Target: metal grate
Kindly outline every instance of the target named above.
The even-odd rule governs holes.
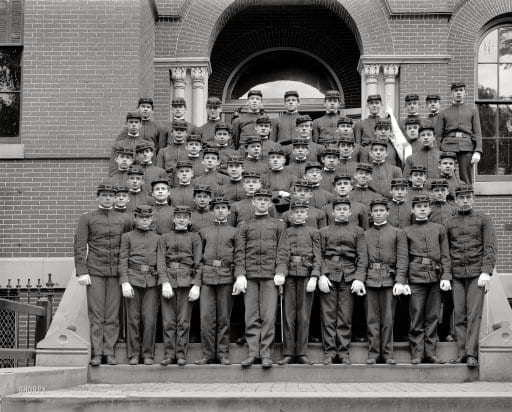
[[[17,348],[18,342],[18,317],[15,312],[4,310],[0,310],[0,348]],[[14,359],[0,359],[0,368],[18,367],[18,360]],[[7,299],[18,300],[18,296],[11,293],[8,294],[6,290],[0,290],[0,297]]]

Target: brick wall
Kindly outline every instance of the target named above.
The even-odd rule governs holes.
[[[139,91],[139,96],[148,96],[152,97],[154,94],[154,66],[153,62],[155,54],[154,50],[155,36],[155,20],[148,0],[140,0],[140,12],[141,20],[140,24],[139,55],[139,77],[138,81]]]

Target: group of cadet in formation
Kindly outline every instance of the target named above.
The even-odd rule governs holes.
[[[194,363],[230,365],[229,344],[233,299],[241,295],[248,356],[241,364],[244,369],[259,361],[263,368],[271,368],[277,307],[281,295],[283,348],[279,365],[313,363],[307,355],[312,303],[317,304],[325,364],[349,364],[355,298],[365,301],[359,315],[365,318],[368,347],[367,364],[396,364],[393,352],[393,330],[396,301],[407,295],[406,326],[413,364],[446,362],[435,355],[439,324],[446,326],[441,339],[457,342],[458,356],[450,362],[477,366],[479,330],[484,297],[496,260],[495,234],[491,217],[473,209],[472,167],[481,158],[482,142],[478,112],[464,103],[465,84],[452,83],[452,102],[440,111],[440,95],[426,95],[428,118],[419,117],[420,96],[410,93],[405,99],[407,117],[399,124],[413,152],[406,159],[396,146],[390,117],[381,117],[383,106],[380,94],[367,96],[368,117],[356,123],[340,114],[340,93],[334,90],[325,93],[325,115],[315,120],[299,113],[300,96],[294,90],[284,93],[284,114],[272,120],[262,112],[263,94],[257,89],[248,92],[247,109],[227,125],[221,120],[222,102],[213,96],[206,101],[207,122],[199,128],[185,120],[186,102],[181,98],[172,99],[172,120],[167,126],[152,120],[153,100],[141,97],[137,111],[128,113],[125,126],[113,145],[108,178],[97,187],[98,208],[80,216],[75,238],[75,265],[79,284],[86,285],[91,339],[91,365],[116,364],[114,349],[119,333],[119,311],[123,296],[126,313],[127,356],[130,365],[153,364],[158,311],[161,307],[164,353],[161,365],[186,365],[193,305],[198,299],[202,356]]]

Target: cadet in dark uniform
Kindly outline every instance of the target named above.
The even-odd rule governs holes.
[[[302,179],[305,173],[305,169],[307,160],[309,153],[309,140],[307,139],[298,138],[293,140],[292,144],[292,148],[289,159],[289,164],[285,167],[285,171]]]
[[[205,185],[198,185],[194,185],[193,193],[195,205],[195,208],[191,216],[191,224],[199,230],[205,227],[209,226],[214,223],[215,218],[211,210],[210,205],[212,194],[212,187]]]
[[[455,172],[457,159],[457,154],[454,152],[441,152],[439,160],[439,168],[440,172],[439,177],[446,180],[448,182],[448,186],[449,192],[448,199],[453,200],[455,199],[455,189],[461,184]]]
[[[339,173],[351,175],[349,176],[353,177],[356,170],[358,157],[355,153],[355,142],[353,136],[347,136],[343,137],[339,137],[338,144],[340,156],[339,162],[337,168],[339,171]]]
[[[170,190],[169,194],[169,198],[172,206],[183,205],[193,208],[195,207],[195,203],[193,199],[193,190],[192,179],[194,174],[192,164],[187,161],[181,161],[176,164],[176,173],[177,185]]]
[[[222,104],[220,99],[216,97],[209,97],[206,102],[207,121],[202,125],[197,130],[200,135],[203,142],[205,144],[213,145],[214,141],[214,137],[216,129],[216,125],[221,122],[220,115],[222,111]]]
[[[389,195],[390,184],[392,179],[402,177],[402,172],[400,168],[391,164],[387,163],[388,149],[388,140],[377,137],[371,142],[370,149],[370,158],[372,162],[372,176],[370,185],[380,196],[388,197]]]
[[[262,156],[262,144],[261,139],[257,136],[246,136],[246,149],[247,155],[244,160],[244,171],[252,171],[256,172],[260,174],[265,174],[268,169],[268,162]]]
[[[152,205],[154,202],[153,198],[148,193],[144,185],[144,170],[139,166],[131,166],[128,172],[128,177],[127,186],[129,190],[130,201],[127,206],[127,212],[133,213],[138,206],[143,205]]]
[[[191,213],[191,209],[186,206],[175,206],[174,211],[174,230],[161,236],[158,243],[157,258],[158,285],[162,285],[162,297],[161,302],[164,344],[164,358],[160,364],[164,366],[175,363],[181,366],[186,365],[190,323],[193,302],[200,297],[201,275],[201,240],[198,234],[188,231]]]
[[[157,166],[166,170],[170,178],[172,175],[177,162],[187,160],[188,154],[186,148],[187,128],[187,124],[185,121],[177,120],[172,120],[171,126],[170,141],[168,141],[166,147],[160,149],[157,157],[156,164]]]
[[[118,168],[115,160],[117,152],[121,148],[128,148],[132,151],[134,160],[135,158],[135,149],[136,145],[143,142],[145,140],[140,136],[141,120],[142,118],[139,112],[128,112],[126,116],[126,128],[127,132],[125,136],[121,139],[115,141],[112,147],[110,158],[109,169],[109,175],[115,172]]]
[[[230,210],[229,201],[224,198],[215,198],[211,202],[215,219],[213,224],[200,230],[199,234],[202,241],[202,282],[200,303],[201,321],[201,338],[203,358],[195,363],[202,365],[213,363],[217,358],[222,365],[230,365],[229,352],[230,321],[232,305],[232,289],[234,280],[233,271],[236,229],[227,224],[227,220]]]
[[[367,294],[366,301],[366,306],[369,349],[367,364],[374,365],[381,356],[386,363],[392,365],[396,364],[393,353],[393,323],[395,308],[395,299],[393,295],[393,287],[396,281],[399,285],[406,282],[408,266],[408,247],[405,232],[388,224],[387,219],[389,212],[387,199],[383,198],[374,199],[370,204],[373,226],[364,233],[367,246],[368,260],[368,267],[365,280]]]
[[[298,109],[300,102],[298,91],[286,91],[284,95],[284,100],[285,112],[279,117],[273,120],[270,139],[280,144],[284,144],[286,142],[291,142],[296,136],[296,119],[300,116]]]
[[[188,135],[186,146],[187,156],[186,161],[188,161],[192,166],[194,177],[198,177],[202,175],[204,171],[204,167],[202,163],[202,143],[201,138],[198,134]],[[177,185],[177,180],[175,176],[174,185]]]
[[[134,162],[134,155],[133,150],[127,147],[120,147],[116,149],[115,163],[117,164],[117,169],[109,173],[109,177],[106,182],[114,186],[125,186],[127,182],[128,176],[128,171],[130,167]]]
[[[187,135],[198,134],[198,130],[197,126],[185,120],[185,116],[187,108],[187,105],[185,99],[181,97],[177,97],[172,99],[171,103],[172,121],[177,120],[185,122],[187,127]]]
[[[404,168],[404,177],[408,178],[410,175],[410,169],[412,165],[422,165],[426,168],[427,180],[437,179],[439,176],[439,157],[440,153],[435,144],[434,129],[433,125],[429,123],[421,123],[419,130],[419,138],[420,148],[407,157]]]
[[[227,199],[231,202],[236,202],[247,197],[246,193],[243,188],[243,181],[242,174],[244,170],[243,163],[243,158],[239,156],[229,156],[226,162],[227,168],[227,172],[229,177],[229,181],[223,185],[219,187],[216,193],[218,196],[223,197]]]
[[[312,126],[312,137],[313,141],[320,144],[324,144],[323,142],[336,139],[336,131],[338,124],[339,114],[339,110],[341,102],[341,97],[339,91],[331,90],[325,92],[324,102],[324,106],[326,113],[321,117],[314,120]]]
[[[419,114],[419,96],[416,94],[407,94],[405,97],[405,108],[407,112],[406,118],[401,122],[400,126],[405,135],[405,121],[408,120],[413,119],[417,120],[421,123],[421,117]]]
[[[168,177],[166,171],[163,169],[154,165],[153,162],[153,157],[155,152],[155,148],[153,142],[146,142],[137,144],[136,149],[137,162],[142,169],[144,173],[144,178],[145,188],[147,193],[151,193],[151,184],[154,180],[167,179]]]
[[[426,186],[427,180],[427,173],[426,169],[423,165],[417,164],[410,167],[410,176],[409,180],[410,186],[407,193],[407,198],[410,202],[415,196],[429,195],[428,190]]]
[[[468,367],[474,367],[478,365],[478,346],[480,325],[485,291],[489,285],[489,279],[496,264],[497,253],[495,229],[491,217],[486,214],[473,210],[474,200],[474,194],[473,187],[469,185],[461,185],[456,190],[456,201],[459,211],[457,215],[446,220],[445,225],[447,230],[452,266],[455,328],[458,351],[458,357],[452,362],[459,363],[467,362]]]
[[[356,170],[354,176],[355,185],[350,194],[350,199],[363,204],[369,204],[371,200],[380,197],[370,185],[372,177],[373,168],[372,165],[364,163],[357,163]]]
[[[321,188],[327,191],[332,191],[334,178],[339,172],[338,164],[339,162],[339,153],[338,149],[334,148],[326,148],[323,152],[321,158],[321,162],[323,166],[322,173],[322,179],[320,182],[320,188]]]
[[[129,189],[124,185],[120,186],[115,186],[114,212],[115,211],[119,213],[126,213],[127,209],[127,203],[128,205],[130,199],[129,194]]]
[[[232,125],[234,148],[238,149],[245,146],[247,137],[256,135],[255,126],[256,119],[261,115],[262,103],[262,92],[259,90],[250,90],[248,93],[248,98],[247,102],[248,106],[248,112],[240,115],[240,116],[233,120]]]
[[[100,366],[102,356],[106,356],[106,363],[110,365],[117,364],[114,353],[114,346],[117,342],[119,331],[119,314],[121,295],[119,284],[118,269],[119,252],[122,234],[131,230],[131,220],[125,215],[114,211],[113,206],[115,191],[113,186],[106,184],[100,184],[97,189],[98,208],[80,216],[75,234],[74,245],[74,254],[76,273],[79,284],[86,286],[91,348],[91,366]]]
[[[354,132],[355,142],[362,146],[368,146],[373,139],[375,135],[375,131],[376,121],[380,118],[379,114],[382,109],[382,99],[380,95],[376,94],[377,95],[369,95],[367,98],[367,107],[369,111],[369,117],[356,123],[354,127]]]
[[[235,275],[236,279],[233,290],[234,294],[244,293],[245,311],[246,337],[249,348],[249,357],[242,362],[242,367],[249,367],[255,362],[257,358],[261,358],[263,368],[272,368],[272,349],[274,341],[278,288],[284,284],[288,269],[289,255],[288,241],[285,224],[281,221],[273,218],[269,215],[272,193],[265,190],[260,190],[254,193],[254,203],[255,213],[253,219],[241,224],[237,232],[235,251]]]
[[[394,146],[391,142],[392,132],[392,125],[390,119],[378,119],[375,124],[375,137],[372,141],[378,140],[386,143],[387,148],[387,152],[386,163],[394,166],[401,167],[401,162],[397,152]],[[370,146],[366,146],[366,147],[362,149],[361,155],[360,157],[362,162],[371,162],[370,154],[371,148]]]
[[[154,104],[152,98],[141,97],[138,102],[138,110],[141,115],[141,126],[139,132],[142,139],[153,143],[155,149],[155,153],[158,152],[159,148],[166,147],[168,135],[167,137],[168,132],[164,126],[152,119]],[[127,132],[124,130],[116,140],[120,140],[125,137]]]
[[[278,143],[270,139],[270,135],[272,120],[267,116],[261,116],[256,119],[255,127],[256,135],[261,139],[262,147],[262,155],[261,155],[264,160],[268,160],[269,152],[271,150],[277,150],[281,149],[281,145]]]
[[[426,106],[429,112],[425,120],[429,121],[435,128],[437,121],[438,121],[441,103],[441,99],[439,94],[428,94],[426,97]]]
[[[304,178],[311,183],[312,191],[312,195],[309,201],[310,205],[316,208],[320,209],[329,203],[335,198],[334,194],[330,191],[325,190],[320,187],[320,183],[322,179],[322,165],[317,162],[308,162],[306,165]]]
[[[220,166],[219,151],[215,148],[210,147],[206,147],[202,152],[202,160],[203,172],[194,180],[195,184],[206,185],[211,186],[215,190],[229,181],[229,179],[226,175],[219,172],[218,169]]]
[[[280,214],[289,209],[291,192],[292,192],[294,183],[297,179],[297,177],[284,171],[284,166],[286,159],[284,152],[280,149],[271,149],[269,152],[269,168],[264,178],[266,188],[272,191],[273,195],[272,200],[277,212]]]
[[[478,110],[467,106],[464,102],[465,94],[466,96],[465,84],[461,82],[454,82],[451,86],[453,101],[451,106],[441,110],[436,126],[435,135],[442,151],[456,152],[458,162],[460,179],[467,184],[471,184],[473,180],[472,174],[473,164],[477,164],[480,160],[482,149],[482,137],[481,128]]]
[[[152,195],[155,201],[153,208],[153,216],[151,225],[151,229],[160,235],[170,232],[172,229],[172,223],[174,215],[173,208],[169,204],[169,184],[168,180],[165,179],[161,180],[156,180],[152,182]]]
[[[405,130],[404,134],[408,142],[411,146],[412,154],[414,154],[421,149],[422,145],[419,139],[419,129],[421,125],[421,120],[417,117],[407,118],[404,122],[404,126]]]
[[[125,300],[127,319],[127,355],[130,365],[137,365],[141,354],[145,365],[153,365],[157,314],[159,302],[159,291],[157,285],[156,258],[159,235],[150,230],[152,219],[152,207],[147,205],[141,205],[134,210],[135,220],[135,230],[122,234],[118,269],[119,273],[119,282],[122,288],[122,293]],[[140,332],[142,323],[142,337]]]
[[[327,225],[327,221],[325,212],[311,205],[310,200],[312,196],[312,186],[310,182],[304,179],[299,179],[294,182],[294,190],[290,199],[308,203],[308,213],[306,219],[306,225],[314,228],[319,229]],[[291,220],[291,211],[287,211],[280,216],[289,227]]]
[[[412,206],[407,197],[409,183],[407,179],[403,178],[396,178],[391,181],[391,196],[392,198],[388,205],[389,209],[388,221],[391,225],[402,229],[412,224]]]
[[[284,287],[283,330],[284,339],[283,346],[283,358],[277,363],[284,365],[293,362],[304,364],[313,364],[307,356],[309,324],[313,294],[316,288],[317,280],[320,275],[321,260],[320,234],[317,229],[307,226],[306,221],[308,210],[308,202],[294,201],[290,204],[291,224],[287,229],[289,249],[289,259],[288,274]]]

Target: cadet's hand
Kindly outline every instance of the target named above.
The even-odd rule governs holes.
[[[191,288],[188,295],[188,300],[190,301],[194,301],[198,299],[200,295],[200,286],[196,285],[195,285],[191,287]]]
[[[487,273],[481,273],[481,274],[478,279],[477,285],[479,286],[477,287],[484,287],[485,291],[487,291],[490,285],[490,275]]]
[[[405,283],[404,288],[403,294],[406,295],[411,295],[411,290],[410,285],[406,284]]]
[[[451,290],[451,284],[449,280],[441,280],[440,283],[440,289],[445,292]]]
[[[364,284],[362,281],[356,279],[356,280],[353,281],[351,287],[351,291],[352,293],[356,293],[358,296],[362,296],[366,294],[366,292]]]
[[[481,155],[479,152],[474,152],[471,159],[471,163],[474,164],[478,163],[480,161]]]
[[[78,283],[83,286],[86,286],[91,285],[91,281],[90,276],[89,274],[84,274],[86,275],[81,275],[77,277]]]
[[[247,280],[245,276],[242,275],[237,277],[233,287],[232,295],[237,295],[241,293],[245,293],[247,289]]]
[[[133,298],[134,296],[134,291],[130,283],[126,282],[124,283],[122,283],[122,293],[123,297],[128,298]]]
[[[392,292],[394,296],[398,296],[404,293],[404,285],[400,283],[397,282],[393,287],[393,292]]]
[[[290,193],[285,191],[279,191],[278,194],[278,196],[283,197],[285,198],[290,196]]]
[[[329,287],[333,285],[326,275],[321,275],[318,281],[318,286],[320,290],[324,293],[328,293],[330,290],[330,288]]]
[[[274,277],[274,282],[275,286],[280,286],[284,285],[285,281],[285,276],[281,273],[276,273]]]
[[[317,278],[315,277],[311,277],[308,281],[307,285],[306,286],[306,292],[310,293],[315,291],[317,284]]]
[[[164,282],[162,285],[162,296],[167,299],[169,299],[173,297],[173,291],[171,286],[169,282]]]

